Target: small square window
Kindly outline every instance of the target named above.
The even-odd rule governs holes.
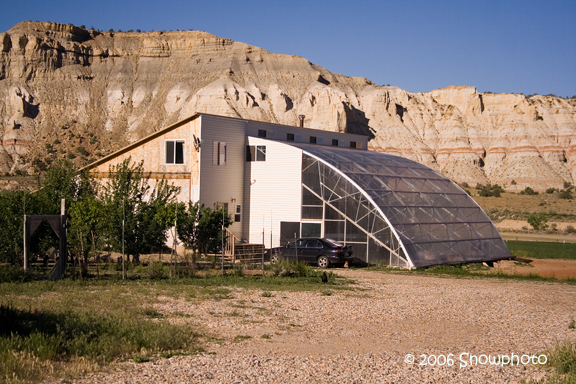
[[[256,159],[256,161],[265,161],[266,159],[266,146],[257,146]]]
[[[332,146],[337,146],[335,147],[339,146],[339,140],[337,139],[332,139]]]
[[[317,144],[323,145],[324,143],[324,138],[320,137],[318,137],[317,140]]]
[[[354,141],[350,141],[350,148],[356,148],[356,142]]]
[[[310,136],[310,143],[315,144],[317,143],[317,138],[314,136]]]
[[[295,141],[295,135],[292,133],[287,133],[287,141]]]
[[[265,130],[258,130],[258,137],[265,138],[267,137],[267,131]]]
[[[261,161],[266,161],[266,146],[246,146],[246,162]]]
[[[234,222],[240,222],[241,220],[241,205],[236,205],[236,208],[234,218]]]
[[[296,134],[295,137],[295,142],[302,142],[302,135],[298,134]]]
[[[185,160],[184,147],[185,149],[184,140],[165,140],[165,164],[184,164]]]

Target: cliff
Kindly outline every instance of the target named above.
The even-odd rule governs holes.
[[[502,184],[510,191],[529,186],[540,190],[550,187],[561,187],[564,181],[574,182],[576,178],[576,100],[537,95],[528,98],[523,95],[478,93],[474,87],[450,87],[425,93],[410,93],[396,87],[378,86],[366,79],[333,73],[300,57],[271,53],[260,48],[218,37],[202,31],[170,32],[100,32],[57,23],[23,22],[0,35],[0,173],[40,170],[59,156],[85,163],[196,112],[204,112],[291,125],[298,125],[298,115],[305,114],[307,127],[371,135],[370,149],[411,158],[438,170],[457,182]]]

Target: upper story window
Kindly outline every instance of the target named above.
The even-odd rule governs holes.
[[[267,137],[267,132],[268,131],[259,129],[258,132],[258,137],[265,138]]]
[[[354,141],[350,141],[350,148],[356,148],[356,142]]]
[[[315,144],[317,143],[317,137],[313,136],[310,136],[310,143]]]
[[[335,147],[339,146],[339,140],[337,139],[332,139],[332,146],[337,146]]]
[[[287,133],[287,141],[295,141],[295,135],[292,133]]]
[[[220,166],[224,166],[226,165],[227,157],[227,143],[225,142],[214,141],[213,144],[213,165]]]
[[[266,161],[266,146],[246,146],[246,160],[247,162],[258,161]]]
[[[184,150],[185,146],[185,140],[165,140],[165,164],[184,164],[185,162]]]
[[[324,143],[324,138],[322,137],[318,137],[317,140],[317,144],[323,145]]]

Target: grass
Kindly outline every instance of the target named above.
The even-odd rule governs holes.
[[[551,370],[551,373],[546,380],[531,380],[526,383],[533,384],[571,384],[576,383],[576,343],[566,341],[547,353],[548,358],[547,369]]]
[[[479,263],[474,264],[450,265],[439,265],[426,268],[410,270],[404,270],[373,266],[365,269],[368,270],[374,270],[400,274],[431,275],[451,277],[494,278],[533,281],[559,282],[576,285],[576,278],[559,279],[552,277],[545,277],[535,274],[530,274],[524,275],[515,273],[513,274],[508,274],[499,270],[495,272],[490,272],[490,268],[486,267]]]
[[[232,298],[232,287],[261,290],[271,296],[273,291],[323,291],[327,287],[321,281],[319,272],[309,267],[296,266],[296,273],[288,265],[288,272],[277,276],[270,272],[264,276],[242,276],[238,274],[197,276],[177,279],[152,279],[120,280],[114,278],[48,281],[21,281],[0,283],[0,383],[37,382],[52,376],[68,379],[93,371],[110,362],[131,360],[139,363],[153,360],[158,357],[197,353],[206,337],[187,323],[176,325],[169,321],[174,317],[182,318],[182,313],[170,314],[161,312],[155,306],[161,296],[190,300],[227,300]],[[349,289],[350,280],[338,278],[331,273],[330,290]],[[233,310],[228,316],[238,317],[240,312]],[[240,335],[234,341],[242,341],[248,337]],[[237,302],[241,307],[246,302]]]
[[[539,259],[565,259],[576,260],[576,243],[539,242],[525,241],[505,241],[511,253],[516,256],[521,257]]]

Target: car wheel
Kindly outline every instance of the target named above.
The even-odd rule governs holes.
[[[279,254],[277,253],[273,253],[270,260],[271,263],[274,264],[278,263],[280,260]]]
[[[324,255],[322,255],[318,257],[317,262],[318,267],[323,268],[328,268],[330,263],[328,257]]]

